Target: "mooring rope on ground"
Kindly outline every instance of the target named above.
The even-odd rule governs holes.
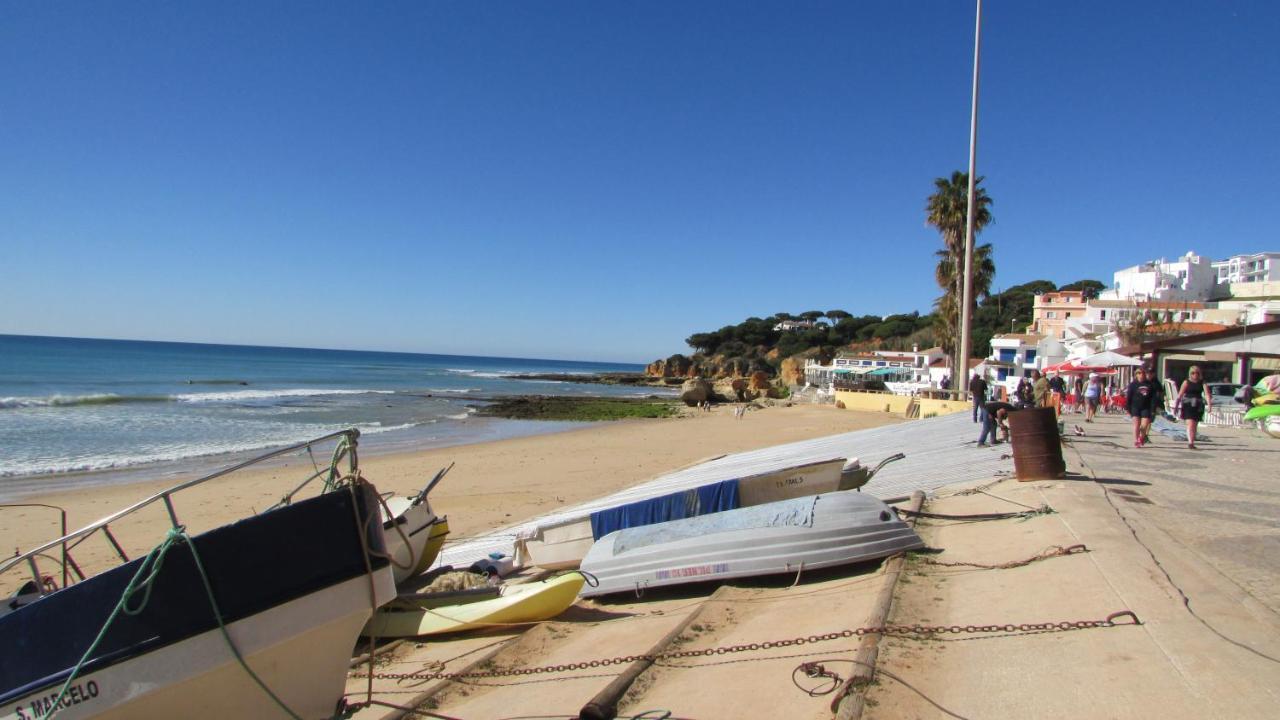
[[[1019,512],[965,514],[961,515],[932,513],[925,511],[914,511],[907,509],[899,508],[895,509],[899,514],[911,517],[947,520],[961,520],[974,522],[981,521],[990,521],[1008,519],[1025,519],[1039,515],[1053,514],[1057,512],[1047,505],[1042,505],[1041,507]]]
[[[1052,546],[1029,558],[996,564],[987,564],[959,561],[948,562],[926,557],[916,556],[921,563],[932,565],[950,567],[970,567],[980,569],[1008,569],[1025,566],[1036,562],[1052,558],[1082,553],[1091,551],[1083,544],[1067,546]]]

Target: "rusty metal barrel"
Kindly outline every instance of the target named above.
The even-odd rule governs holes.
[[[1012,445],[1015,474],[1018,480],[1023,481],[1062,478],[1066,472],[1056,414],[1053,408],[1029,408],[1009,413],[1007,420]]]

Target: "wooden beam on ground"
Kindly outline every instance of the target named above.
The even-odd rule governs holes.
[[[861,717],[865,706],[865,699],[862,689],[873,677],[879,649],[881,634],[873,633],[863,636],[854,659],[854,668],[849,679],[840,690],[831,708],[838,720],[855,720]],[[870,616],[866,622],[866,627],[879,627],[886,624],[892,607],[894,593],[905,562],[905,554],[899,554],[885,562],[885,579]],[[918,491],[911,496],[911,511],[920,512],[925,499],[925,493]],[[910,517],[905,521],[914,528],[916,518]]]
[[[580,709],[579,720],[615,720],[618,703],[640,675],[652,665],[652,660],[642,659],[633,662],[617,677]],[[694,622],[708,605],[717,600],[730,586],[722,585],[675,628],[667,634],[644,654],[651,657],[660,654]]]

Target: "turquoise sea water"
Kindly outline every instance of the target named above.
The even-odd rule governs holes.
[[[227,456],[285,445],[355,425],[363,432],[362,447],[440,446],[560,429],[560,424],[475,418],[468,406],[478,398],[519,394],[550,394],[642,396],[662,392],[649,388],[515,380],[509,376],[521,373],[588,373],[638,371],[639,365],[521,359],[0,335],[0,496],[36,489],[61,474],[124,469],[161,469],[197,459],[225,460]]]

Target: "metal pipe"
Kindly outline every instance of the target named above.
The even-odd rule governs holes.
[[[956,383],[956,388],[964,392],[968,389],[969,371],[972,291],[975,218],[976,172],[976,158],[981,34],[982,0],[977,0],[975,30],[971,114],[970,149],[969,154],[965,254],[963,269],[964,275],[961,315],[960,349],[956,371],[963,380],[963,385]],[[953,373],[953,383],[957,379]]]

